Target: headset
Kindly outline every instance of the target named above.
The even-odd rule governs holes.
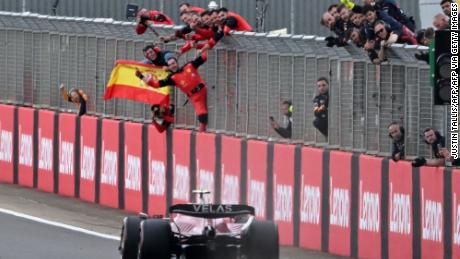
[[[290,113],[292,114],[294,110],[292,103],[292,101],[288,100],[284,101],[283,104],[285,104],[289,105],[288,109],[289,113]]]

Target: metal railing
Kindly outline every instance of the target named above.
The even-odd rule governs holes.
[[[406,129],[406,152],[408,156],[430,155],[430,151],[420,137],[421,130],[425,127],[434,127],[449,137],[448,128],[449,108],[432,106],[432,96],[429,84],[429,66],[414,59],[414,54],[423,47],[395,45],[387,51],[388,62],[381,65],[370,64],[364,51],[353,46],[341,48],[326,48],[322,38],[302,35],[268,35],[264,33],[235,33],[225,38],[209,54],[208,62],[199,70],[208,84],[209,130],[249,137],[277,139],[277,135],[269,125],[269,116],[274,116],[277,121],[281,118],[280,107],[283,100],[291,99],[294,105],[292,142],[384,155],[390,152],[391,144],[387,131],[387,125],[394,120],[402,122]],[[113,100],[105,102],[102,96],[116,59],[142,60],[142,47],[156,40],[152,34],[136,35],[132,23],[115,21],[108,19],[89,19],[0,12],[0,91],[4,102],[62,109],[75,108],[70,104],[63,101],[59,94],[59,83],[64,83],[69,87],[78,87],[84,89],[90,97],[88,108],[90,114],[102,115],[132,120],[150,120],[150,106],[126,100]],[[324,76],[330,79],[329,136],[327,140],[313,127],[313,98],[316,94],[316,78]],[[178,107],[175,127],[194,127],[196,123],[193,107],[189,104],[181,106],[187,98],[179,91],[175,91],[174,100]],[[156,29],[161,34],[172,34],[174,27],[163,26]],[[183,41],[161,45],[166,49],[176,49]],[[192,50],[181,58],[181,62],[193,58],[195,54]]]

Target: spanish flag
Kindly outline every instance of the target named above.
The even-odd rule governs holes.
[[[169,97],[170,87],[168,86],[160,88],[153,88],[144,83],[142,80],[135,76],[136,69],[140,70],[143,73],[151,73],[156,76],[160,80],[166,78],[170,73],[159,67],[154,66],[135,61],[123,60],[117,60],[116,65],[112,71],[105,93],[104,100],[108,100],[114,98],[130,99],[131,100],[142,102],[153,105],[156,104],[160,104],[169,105]]]

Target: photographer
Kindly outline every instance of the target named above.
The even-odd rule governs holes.
[[[172,104],[168,105],[170,106],[156,105],[151,106],[151,109],[153,114],[152,118],[152,122],[155,127],[158,131],[160,133],[164,132],[174,121],[174,116],[175,106]]]
[[[412,162],[412,166],[419,167],[424,165],[429,166],[443,166],[447,164],[452,163],[452,165],[456,166],[460,165],[460,159],[454,159],[450,156],[450,152],[445,147],[445,139],[438,131],[434,131],[432,128],[425,128],[423,135],[425,143],[431,147],[433,158],[431,159],[426,159],[423,157],[418,157]]]
[[[317,88],[319,94],[315,97],[313,101],[314,105],[314,116],[316,117],[313,123],[314,127],[320,131],[326,138],[328,135],[328,104],[329,94],[328,92],[329,84],[328,80],[324,77],[320,77],[317,81]]]
[[[281,137],[286,138],[291,138],[292,134],[292,115],[293,109],[292,102],[287,100],[282,103],[281,110],[283,114],[283,127],[282,127],[275,121],[273,116],[269,116],[271,126]]]
[[[145,32],[149,26],[153,24],[157,24],[174,25],[174,23],[172,19],[166,15],[156,10],[152,10],[142,9],[137,13],[136,19],[137,25],[135,29],[137,34],[141,34],[145,33]]]

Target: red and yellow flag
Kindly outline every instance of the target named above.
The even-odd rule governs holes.
[[[143,73],[151,73],[156,76],[160,80],[166,78],[170,73],[159,67],[154,66],[135,61],[123,60],[117,60],[116,65],[112,71],[105,93],[104,100],[108,100],[114,98],[128,99],[154,105],[155,104],[162,104],[166,105],[169,104],[169,97],[170,87],[168,86],[157,88],[153,88],[149,86],[135,75],[136,69],[140,70]]]

